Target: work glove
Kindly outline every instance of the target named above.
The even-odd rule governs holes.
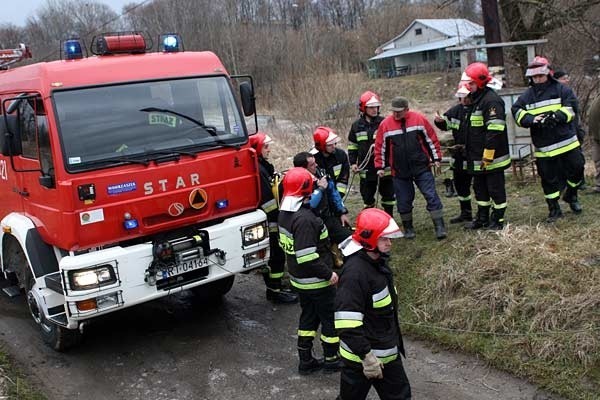
[[[383,379],[383,365],[371,351],[365,355],[365,357],[362,361],[364,375],[369,379]]]
[[[483,155],[481,163],[481,170],[484,170],[493,162],[495,150],[491,149],[484,149]]]
[[[555,128],[559,121],[558,120],[555,113],[554,112],[550,112],[550,113],[545,114],[544,118],[540,121],[542,126],[542,127],[550,129]]]

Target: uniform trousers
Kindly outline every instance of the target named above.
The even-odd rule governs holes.
[[[361,368],[352,367],[344,364],[341,373],[340,393],[339,400],[365,400],[372,385],[378,394],[381,400],[407,400],[411,399],[411,388],[406,374],[404,370],[400,356],[395,360],[385,364],[383,370],[383,379],[367,379],[364,374]]]

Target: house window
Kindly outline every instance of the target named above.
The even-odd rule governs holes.
[[[416,28],[415,31],[415,35],[421,35],[422,33],[422,28]]]

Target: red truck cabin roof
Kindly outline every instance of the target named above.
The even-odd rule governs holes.
[[[8,173],[4,188],[0,187],[0,220],[10,212],[24,213],[33,221],[45,242],[67,250],[85,249],[162,232],[189,225],[207,223],[257,209],[259,198],[259,188],[256,153],[248,146],[244,120],[231,88],[227,72],[216,55],[210,52],[176,52],[168,53],[120,54],[34,64],[0,72],[0,99],[5,100],[23,93],[39,94],[44,108],[42,115],[36,113],[38,138],[44,128],[50,167],[46,167],[42,149],[32,157],[22,156],[13,157],[16,168],[52,171],[55,187],[45,187],[38,182],[41,173],[19,173],[12,170],[7,156],[3,159]],[[149,103],[160,95],[171,101],[169,106],[157,106]],[[132,229],[123,228],[128,217],[134,219],[140,224]],[[41,146],[39,138],[32,146]],[[28,196],[19,196],[19,190]]]
[[[60,89],[84,86],[157,79],[204,75],[227,75],[227,72],[217,56],[211,52],[178,52],[174,53],[119,54],[103,56],[97,56],[75,60],[63,60],[29,65],[0,72],[0,87],[3,92],[14,90],[16,92],[31,90],[42,91],[42,95],[47,95],[54,89]]]

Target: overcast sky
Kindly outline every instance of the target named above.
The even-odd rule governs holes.
[[[2,4],[0,6],[0,24],[5,23],[12,23],[19,26],[24,26],[27,17],[32,16],[35,14],[36,9],[42,5],[46,4],[46,0],[0,0]],[[120,14],[122,10],[123,5],[131,3],[138,3],[142,0],[94,0],[95,2],[107,4],[116,12]]]

